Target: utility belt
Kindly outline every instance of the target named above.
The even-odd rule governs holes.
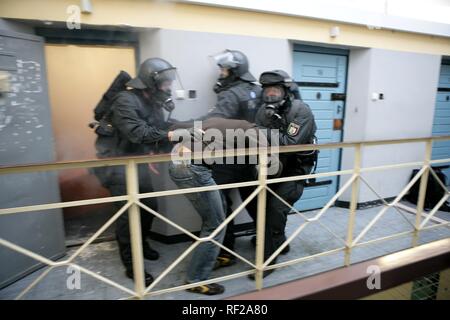
[[[297,152],[296,155],[300,162],[301,161],[307,163],[312,161],[313,162],[317,162],[318,158],[319,150],[315,149],[317,150],[303,151]],[[316,145],[318,144],[316,136],[313,136],[309,144]]]
[[[318,153],[316,149],[313,154],[307,155],[305,155],[297,153],[296,156],[297,163],[298,163],[301,165],[309,165],[314,166],[317,161],[318,157]]]
[[[319,150],[312,150],[308,151],[303,151],[295,153],[295,163],[297,168],[305,170],[305,174],[313,174],[316,172],[318,160]],[[310,143],[311,144],[316,145],[317,143],[317,139],[314,135]],[[316,179],[312,178],[314,179],[308,179],[307,183],[314,183]]]

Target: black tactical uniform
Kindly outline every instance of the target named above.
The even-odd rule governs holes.
[[[214,90],[217,94],[217,102],[213,110],[208,113],[208,118],[213,117],[220,117],[230,119],[245,120],[249,122],[254,123],[255,118],[260,101],[261,89],[258,85],[248,81],[244,81],[239,78],[234,81],[224,86],[216,85]]]
[[[103,149],[112,156],[121,156],[142,155],[161,152],[170,152],[170,143],[168,139],[168,124],[165,120],[162,108],[173,110],[173,105],[170,98],[170,90],[161,91],[159,87],[160,83],[174,80],[174,69],[167,61],[157,58],[147,59],[141,66],[138,76],[128,82],[127,86],[133,89],[120,92],[114,97],[111,108],[110,121],[115,134],[109,139],[105,138],[96,140],[98,145],[104,143]],[[133,278],[131,249],[128,214],[124,213],[116,221],[116,235],[119,246],[121,259],[126,269],[127,276]],[[121,166],[106,167],[102,175],[98,175],[103,185],[110,191],[112,196],[126,195],[126,183],[125,168]],[[158,258],[158,253],[149,247],[144,238],[149,234],[153,218],[151,213],[141,211],[141,225],[144,258],[154,260]],[[153,191],[149,166],[148,164],[138,164],[139,193],[147,193]],[[140,200],[146,205],[154,210],[157,210],[157,203],[155,198],[148,198]],[[146,284],[149,285],[153,280],[151,275],[146,272]],[[102,150],[102,145],[97,146],[97,150]],[[115,203],[120,208],[124,203]]]
[[[213,90],[217,93],[217,102],[214,108],[207,114],[206,118],[217,117],[231,119],[244,120],[254,124],[256,114],[260,105],[261,89],[259,85],[255,84],[256,80],[249,71],[249,65],[247,57],[241,52],[236,50],[227,50],[214,57],[219,67],[227,69],[230,74],[226,77],[220,77]],[[235,157],[234,164],[226,164],[224,158],[224,164],[216,164],[212,167],[214,180],[219,184],[226,184],[254,180],[254,165],[246,164],[236,164],[237,160]],[[230,249],[234,249],[234,244],[235,240],[234,233],[234,224],[232,220],[227,226],[227,230],[223,244]],[[227,208],[226,212],[228,216],[232,211],[231,209],[230,188],[222,191],[226,200]],[[223,251],[219,256],[219,261],[226,262],[221,266],[226,266],[228,261],[234,257]],[[246,198],[253,190],[253,188],[240,188],[239,190],[242,198]],[[247,206],[247,210],[254,210],[254,205]]]
[[[259,127],[268,129],[267,139],[271,139],[270,129],[278,129],[279,135],[274,137],[279,141],[270,141],[271,145],[278,144],[282,146],[314,143],[316,128],[314,117],[309,107],[300,100],[295,99],[291,89],[292,81],[286,72],[279,70],[264,72],[259,79],[263,89],[262,98],[264,102],[256,117],[256,123]],[[290,209],[272,194],[267,193],[265,259],[269,258],[276,249],[286,240],[285,233],[286,220]],[[317,152],[284,153],[279,155],[282,168],[281,177],[309,174],[317,160]],[[304,185],[304,180],[299,181],[285,182],[270,185],[273,191],[292,206],[302,196]],[[268,95],[269,89],[275,87],[282,88],[280,97]]]

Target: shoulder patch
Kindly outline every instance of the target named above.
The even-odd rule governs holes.
[[[287,129],[287,133],[289,136],[293,136],[297,135],[300,129],[300,125],[296,123],[292,122],[291,122],[288,127]]]
[[[257,98],[256,97],[256,93],[254,91],[250,91],[250,97],[253,99]]]

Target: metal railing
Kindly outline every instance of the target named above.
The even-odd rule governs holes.
[[[52,270],[61,266],[72,266],[89,275],[129,294],[128,298],[142,298],[191,288],[199,285],[228,280],[255,273],[256,289],[263,288],[263,271],[288,266],[318,257],[340,252],[345,252],[345,265],[349,266],[352,249],[375,242],[388,240],[409,234],[413,236],[413,246],[418,246],[419,231],[445,226],[449,226],[450,222],[433,217],[441,205],[449,198],[450,194],[445,185],[438,178],[431,165],[450,162],[450,158],[435,160],[431,160],[432,142],[450,140],[449,136],[408,139],[325,144],[319,145],[300,145],[280,147],[277,153],[284,153],[315,150],[349,148],[355,148],[353,169],[271,179],[267,179],[268,149],[226,150],[221,156],[258,155],[260,168],[257,181],[253,181],[184,189],[139,193],[137,164],[167,162],[173,160],[173,155],[167,154],[95,160],[88,160],[0,167],[0,174],[11,174],[68,169],[123,165],[126,167],[126,175],[127,195],[8,208],[0,209],[0,216],[36,211],[122,201],[127,201],[111,218],[67,259],[60,261],[54,261],[4,239],[0,238],[0,245],[23,254],[50,267],[42,273],[16,297],[20,299]],[[241,187],[255,186],[253,193],[234,210],[213,233],[207,237],[201,238],[142,203],[140,199],[177,195]],[[129,213],[129,218],[134,278],[134,291],[75,263],[74,259],[123,214],[127,209]],[[172,263],[159,275],[149,287],[145,287],[139,207],[192,238],[194,242]],[[250,270],[240,272],[202,281],[154,291],[155,286],[191,252],[201,243],[209,240],[250,266]],[[290,205],[270,188],[271,184],[284,182],[336,176],[349,175],[351,176],[320,211],[314,217],[309,218]],[[257,196],[256,258],[254,263],[214,240],[215,236],[246,207],[245,206]],[[269,258],[264,261],[264,235],[267,191],[278,199],[305,220]],[[342,243],[341,247],[323,252],[278,263],[271,264],[279,253],[309,224],[314,222],[318,223]],[[361,155],[363,147],[398,144],[407,143],[426,143],[424,161],[361,168]],[[388,203],[372,188],[366,179],[362,177],[362,173],[407,167],[422,167],[392,202]],[[415,223],[411,223],[412,230],[362,242],[360,241],[391,206],[403,215],[400,209],[415,213]],[[349,218],[346,239],[341,238],[322,223],[320,219],[325,213],[348,188],[352,188],[349,210]],[[359,189],[361,181],[381,199],[384,206],[356,237],[354,237],[355,221]],[[443,197],[429,213],[423,213],[428,179],[430,172],[445,191]],[[419,196],[416,210],[398,202],[408,191],[420,178]],[[191,153],[191,159],[216,158],[219,156],[211,155],[206,157],[201,153]],[[431,219],[440,223],[425,227]]]

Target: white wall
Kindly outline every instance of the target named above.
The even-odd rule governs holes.
[[[385,139],[396,139],[431,136],[434,106],[441,56],[372,49],[351,49],[349,59],[347,102],[344,121],[344,141],[361,141]],[[177,100],[173,116],[181,120],[197,117],[205,113],[214,105],[216,97],[212,89],[218,75],[218,70],[209,56],[227,48],[241,50],[250,58],[250,70],[256,78],[262,71],[277,68],[292,72],[292,49],[288,40],[283,40],[219,34],[164,30],[146,30],[140,34],[140,60],[157,56],[163,57],[177,67],[185,89],[197,91],[197,99],[189,100]],[[423,160],[424,145],[409,145],[374,147],[364,150],[362,160],[363,167]],[[363,175],[383,198],[396,196],[408,181],[412,168],[377,172]],[[199,230],[200,220],[187,200],[180,196],[176,201],[160,200],[160,210],[163,214],[191,230]],[[155,180],[156,189],[171,189],[176,188],[166,175],[166,168],[161,168],[162,176]],[[178,234],[180,232],[156,220],[153,230],[166,235]],[[362,183],[358,202],[372,201],[378,198]],[[342,169],[353,167],[353,150],[349,149],[342,153]],[[372,101],[370,97],[372,92],[383,93],[385,100]],[[347,192],[339,200],[349,201],[351,193]],[[342,177],[341,185],[347,181]]]
[[[177,67],[180,76],[185,90],[197,90],[197,99],[191,100],[178,101],[176,109],[172,116],[180,118],[190,118],[202,115],[215,104],[216,96],[212,90],[217,78],[219,70],[210,56],[226,49],[240,50],[246,54],[250,62],[250,71],[257,79],[263,71],[277,68],[286,70],[290,72],[292,68],[292,53],[291,46],[287,40],[230,35],[211,33],[203,33],[160,29],[142,33],[140,39],[141,43],[140,58],[144,59],[158,54]]]
[[[362,141],[424,137],[431,136],[435,101],[441,56],[401,52],[376,49],[357,49],[351,51],[349,59],[349,69],[346,114],[345,115],[344,141]],[[406,162],[421,161],[424,157],[424,144],[407,144],[365,148],[363,152],[362,163],[363,167]],[[407,168],[369,173],[363,175],[377,192],[384,198],[396,196],[408,181],[412,169]],[[358,202],[372,201],[378,198],[362,183]],[[347,168],[353,165],[353,150],[344,150],[342,160],[342,167]],[[371,101],[371,93],[384,93],[385,100]],[[350,192],[346,192],[340,200],[349,201]],[[341,185],[347,180],[341,179]]]
[[[257,79],[263,71],[274,69],[283,69],[290,73],[292,69],[292,51],[291,44],[287,40],[231,35],[204,32],[204,33],[160,29],[144,31],[140,35],[140,60],[158,56],[165,59],[176,66],[183,85],[186,90],[197,90],[197,99],[188,100],[176,100],[176,108],[172,115],[175,119],[183,120],[195,118],[204,114],[216,103],[216,95],[212,89],[218,77],[219,70],[210,56],[227,49],[239,50],[246,54],[250,62],[250,71]],[[200,230],[200,219],[188,201],[182,196],[177,198],[175,202],[173,197],[159,200],[160,212],[174,221],[191,230]],[[157,189],[177,189],[167,175],[167,168],[162,166],[161,171],[162,175],[153,183]],[[160,221],[155,220],[153,230],[159,233],[167,235],[179,234],[179,231]],[[251,221],[244,212],[235,220],[240,223]]]

